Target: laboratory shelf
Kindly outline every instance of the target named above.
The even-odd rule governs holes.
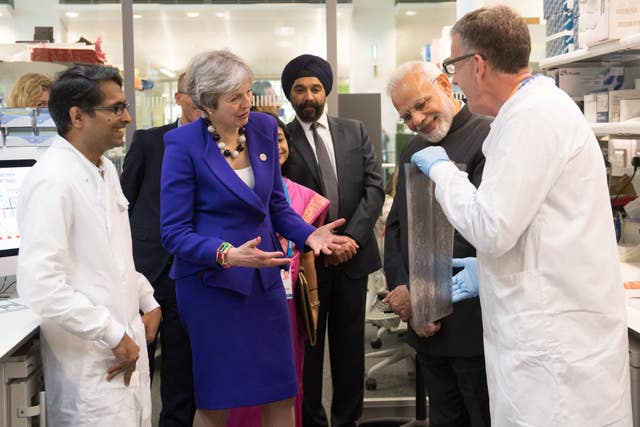
[[[539,64],[540,68],[545,69],[557,68],[569,64],[590,61],[609,61],[632,62],[640,59],[640,34],[634,34],[634,35],[620,39],[609,41],[586,48],[576,50],[576,51],[540,60]]]
[[[606,136],[608,135],[612,137],[618,136],[627,137],[634,137],[640,136],[640,118],[629,120],[622,122],[600,123],[592,124],[592,128],[596,136]]]

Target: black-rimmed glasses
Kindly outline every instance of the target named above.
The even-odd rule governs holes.
[[[449,58],[445,59],[442,63],[442,69],[447,75],[451,76],[455,74],[455,63],[468,59],[476,55],[480,55],[481,58],[486,59],[483,55],[477,52],[472,53],[453,58]]]
[[[126,103],[119,103],[112,106],[95,106],[90,109],[96,110],[100,110],[111,111],[117,116],[121,116],[125,110],[128,110],[129,106],[129,104],[125,102]]]

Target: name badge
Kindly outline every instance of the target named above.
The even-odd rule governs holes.
[[[287,299],[292,299],[293,297],[292,281],[290,269],[280,269],[280,273],[286,296]]]

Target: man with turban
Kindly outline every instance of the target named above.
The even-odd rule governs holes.
[[[345,218],[347,223],[337,232],[349,238],[349,242],[330,256],[320,256],[316,261],[320,300],[317,345],[306,347],[303,376],[303,426],[325,426],[329,424],[322,402],[323,361],[325,334],[327,322],[333,391],[330,424],[335,427],[354,426],[362,414],[364,373],[364,324],[367,275],[382,267],[373,230],[384,200],[380,165],[376,158],[366,130],[361,121],[327,116],[325,110],[326,96],[333,87],[333,75],[330,64],[320,57],[306,54],[292,59],[284,68],[281,79],[283,90],[296,112],[296,118],[286,126],[291,136],[289,143],[294,148],[287,163],[289,178],[322,194],[330,200],[329,220]]]

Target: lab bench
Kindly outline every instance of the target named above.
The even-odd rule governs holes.
[[[23,306],[19,299],[6,300],[2,299],[0,305],[0,427],[23,427],[37,425],[41,427],[45,427],[45,397],[43,389],[41,360],[37,337],[39,318],[31,310]]]
[[[631,392],[633,415],[633,427],[640,427],[640,298],[636,297],[639,291],[625,291],[627,295],[626,301],[627,323],[629,330],[629,354],[630,364]],[[632,263],[624,262],[620,264],[621,266],[621,276],[623,281],[640,281],[640,263]]]

